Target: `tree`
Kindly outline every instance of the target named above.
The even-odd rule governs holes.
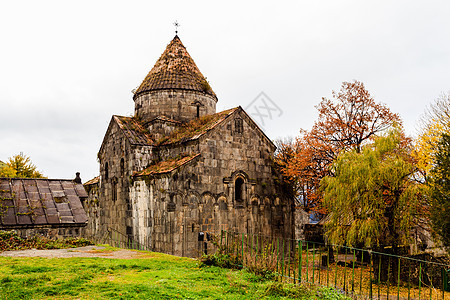
[[[282,169],[283,174],[291,180],[296,182],[298,198],[302,200],[305,211],[313,210],[323,213],[325,212],[321,204],[321,196],[319,190],[319,183],[322,178],[332,174],[330,166],[341,151],[355,149],[358,153],[365,143],[372,140],[376,135],[395,124],[401,125],[401,121],[398,115],[393,113],[384,104],[376,103],[364,86],[362,82],[356,81],[352,82],[343,82],[341,89],[338,93],[333,91],[333,100],[323,98],[317,107],[319,114],[318,119],[309,132],[303,130],[291,148],[295,149],[291,158]]]
[[[9,157],[8,161],[4,167],[0,169],[0,177],[21,178],[45,178],[42,173],[38,171],[36,166],[31,162],[31,159],[22,153]]]
[[[450,169],[450,134],[443,134],[437,145],[437,147],[434,159],[434,167],[431,169],[429,182],[431,191],[431,223],[432,227],[436,233],[440,236],[445,247],[450,247]]]
[[[341,153],[332,166],[334,175],[323,178],[321,182],[321,189],[323,193],[323,203],[330,214],[326,226],[326,235],[331,243],[370,247],[375,248],[401,245],[409,239],[410,229],[418,215],[422,214],[425,207],[423,185],[415,181],[413,177],[416,170],[414,161],[410,154],[412,146],[410,140],[406,139],[400,129],[396,127],[385,136],[377,137],[372,144],[364,145],[359,152],[356,148]]]
[[[450,93],[447,94],[443,93],[440,97],[435,100],[427,109],[424,115],[421,119],[422,127],[418,138],[416,141],[416,145],[414,153],[415,158],[418,160],[418,166],[423,172],[425,177],[433,165],[434,157],[436,153],[437,146],[443,134],[450,134]]]

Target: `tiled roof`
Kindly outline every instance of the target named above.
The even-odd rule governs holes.
[[[235,112],[239,107],[227,110],[211,115],[207,115],[191,121],[182,125],[180,128],[174,131],[169,135],[158,141],[157,142],[158,145],[165,145],[192,140],[194,140],[198,138],[225,120],[229,116]]]
[[[98,176],[96,177],[95,177],[92,179],[84,183],[83,185],[90,185],[97,184],[99,183],[99,179],[100,177]]]
[[[38,179],[4,178],[0,178],[0,228],[19,228],[49,225],[57,227],[80,226],[86,225],[87,221],[87,217],[82,205],[80,198],[87,198],[88,196],[82,184],[78,184],[70,180]]]
[[[146,145],[152,145],[153,141],[150,134],[147,129],[143,126],[141,124],[136,118],[132,117],[114,116],[114,118],[122,131],[129,140],[131,144]]]
[[[150,166],[142,171],[134,175],[136,176],[157,175],[167,173],[169,173],[187,163],[191,161],[197,157],[200,156],[200,153],[196,153],[198,154],[193,154],[169,159],[162,161]]]
[[[141,84],[137,90],[135,96],[148,91],[167,89],[179,89],[190,90],[207,93],[212,96],[216,97],[215,94],[182,43],[178,36],[176,36],[169,44],[161,56]]]

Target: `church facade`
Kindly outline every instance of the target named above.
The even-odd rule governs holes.
[[[178,36],[175,36],[134,94],[135,112],[134,117],[113,116],[98,154],[100,169],[99,177],[85,184],[90,196],[85,206],[90,219],[85,234],[99,237],[109,230],[117,231],[152,250],[176,255],[193,257],[198,255],[202,246],[199,242],[199,234],[217,233],[223,230],[294,239],[294,207],[292,201],[284,197],[280,184],[281,178],[274,168],[273,155],[276,148],[272,142],[241,107],[232,108],[221,112],[216,112],[217,96],[186,50]]]

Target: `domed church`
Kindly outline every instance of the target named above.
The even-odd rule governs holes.
[[[100,176],[84,184],[90,195],[85,207],[90,218],[85,232],[87,236],[100,237],[107,232],[115,232],[151,250],[181,256],[195,257],[204,249],[203,236],[223,230],[277,237],[294,238],[293,202],[285,197],[279,184],[281,176],[274,169],[273,157],[276,146],[240,106],[216,113],[217,97],[180,40],[176,35],[140,85],[134,92],[135,113],[133,117],[113,115],[98,153]]]

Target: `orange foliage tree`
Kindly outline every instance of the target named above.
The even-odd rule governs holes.
[[[376,102],[365,88],[363,83],[358,81],[343,82],[339,92],[332,92],[332,99],[322,98],[321,102],[316,107],[319,113],[318,118],[310,131],[301,130],[301,134],[293,141],[284,144],[278,151],[276,159],[284,175],[293,186],[298,207],[302,207],[307,212],[314,211],[325,214],[324,208],[321,204],[322,200],[319,190],[320,180],[326,176],[333,175],[330,166],[341,151],[355,149],[358,153],[364,144],[371,140],[379,133],[389,128],[395,124],[401,126],[401,120],[398,114],[392,113],[388,107],[383,104]]]

